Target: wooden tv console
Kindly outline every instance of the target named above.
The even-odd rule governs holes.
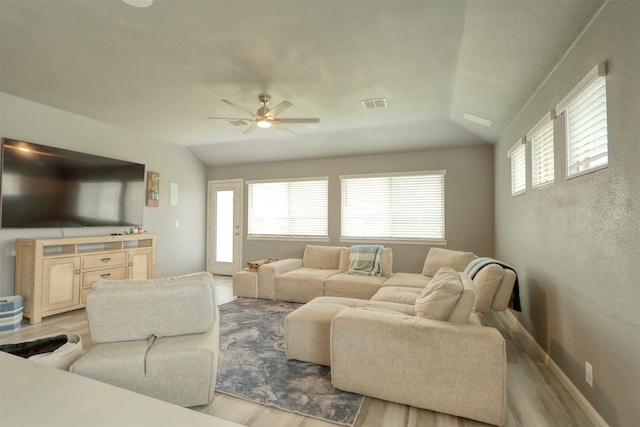
[[[84,307],[92,283],[99,279],[141,279],[154,278],[156,269],[155,236],[147,233],[111,236],[33,239],[16,238],[15,292],[24,298],[24,317],[29,318],[31,324],[40,323],[44,317]]]

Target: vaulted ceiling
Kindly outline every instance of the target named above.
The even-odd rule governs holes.
[[[515,0],[331,1],[155,0],[149,8],[136,8],[117,0],[0,0],[0,88],[3,92],[144,134],[153,138],[190,147],[207,165],[322,157],[494,143],[603,4],[602,0]],[[224,98],[253,111],[260,107],[257,96],[263,92],[273,96],[272,107],[285,99],[294,104],[281,117],[319,117],[319,125],[292,124],[293,137],[272,128],[243,134],[248,125],[235,126],[223,120],[209,120],[208,116],[243,117],[244,113],[219,100]],[[388,107],[365,110],[361,100],[386,97]],[[492,121],[490,128],[464,118],[466,112]]]

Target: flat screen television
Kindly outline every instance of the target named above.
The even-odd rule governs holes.
[[[93,155],[22,141],[4,138],[2,144],[0,194],[1,228],[26,228],[142,225],[145,199],[144,179],[145,175],[145,166],[141,164]]]

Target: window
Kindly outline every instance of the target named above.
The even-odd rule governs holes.
[[[553,120],[556,114],[552,111],[549,115],[544,117],[527,135],[527,140],[531,141],[532,182],[532,187],[536,188],[554,182],[554,133]]]
[[[248,182],[248,238],[258,238],[263,237],[270,238],[277,237],[300,238],[328,238],[328,181],[327,177],[276,182],[272,181]]]
[[[424,171],[394,174],[386,174],[341,176],[341,240],[392,240],[396,243],[411,241],[445,242],[444,183],[445,171]]]
[[[607,106],[606,101],[606,76],[605,63],[596,66],[559,104],[556,109],[559,113],[565,112],[567,151],[567,178],[608,166]]]
[[[508,157],[510,157],[511,165],[511,194],[514,196],[524,193],[526,190],[526,157],[525,144],[526,140],[523,138],[516,143],[508,152]]]

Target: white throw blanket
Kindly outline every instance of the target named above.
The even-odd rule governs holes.
[[[349,274],[353,274],[373,276],[381,276],[381,257],[383,246],[379,245],[355,245],[350,248],[349,268],[347,272]]]

